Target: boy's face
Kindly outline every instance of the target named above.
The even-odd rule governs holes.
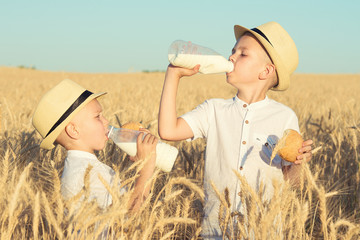
[[[78,112],[71,122],[76,126],[78,130],[79,138],[77,142],[79,150],[86,151],[92,153],[96,150],[100,150],[104,148],[107,140],[108,140],[107,135],[108,130],[107,129],[109,123],[102,115],[102,108],[99,102],[95,99],[88,103],[85,107]]]
[[[228,59],[234,63],[234,70],[227,74],[227,82],[236,87],[242,85],[250,84],[255,83],[258,79],[259,75],[264,69],[266,65],[270,60],[267,54],[262,46],[255,37],[253,37],[251,33],[246,33],[238,40],[236,44],[232,50],[232,54]]]

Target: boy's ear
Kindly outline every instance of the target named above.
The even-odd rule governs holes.
[[[266,64],[265,68],[259,75],[259,79],[261,80],[265,80],[271,76],[272,74],[276,74],[275,71],[276,71],[275,66],[274,64]]]
[[[78,128],[74,123],[71,122],[65,127],[65,131],[68,136],[73,139],[78,139],[80,135],[79,133],[79,129]]]

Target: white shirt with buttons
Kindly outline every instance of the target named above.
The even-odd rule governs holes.
[[[282,136],[285,129],[293,129],[299,132],[298,120],[296,115],[290,108],[267,97],[263,100],[249,105],[236,96],[231,99],[211,99],[204,102],[192,111],[181,116],[188,124],[192,130],[194,135],[193,139],[200,138],[206,138],[205,168],[204,178],[205,204],[204,210],[205,214],[203,225],[202,237],[221,235],[218,220],[219,201],[210,184],[212,181],[222,193],[228,187],[232,211],[241,211],[241,203],[238,195],[241,186],[233,170],[236,170],[245,177],[252,188],[259,192],[260,183],[262,182],[264,187],[264,197],[269,200],[273,193],[272,179],[283,180],[282,166],[291,165],[276,155],[270,166],[271,149]]]

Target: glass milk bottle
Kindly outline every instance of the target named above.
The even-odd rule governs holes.
[[[112,126],[109,126],[108,138],[112,139],[115,144],[126,153],[131,156],[135,156],[137,151],[136,141],[138,136],[141,132],[134,130],[122,128],[116,128]],[[157,167],[166,172],[170,172],[174,164],[176,158],[178,154],[178,149],[170,145],[160,141],[159,140],[156,149],[156,167]]]
[[[172,65],[186,68],[191,69],[198,64],[200,64],[199,72],[206,74],[215,73],[230,72],[233,70],[234,66],[232,62],[227,60],[227,59],[213,50],[193,43],[180,40],[177,40],[172,43],[169,48],[168,53],[168,57],[169,61]]]

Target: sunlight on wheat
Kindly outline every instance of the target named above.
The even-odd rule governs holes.
[[[40,138],[31,125],[31,117],[37,103],[46,91],[64,78],[69,78],[96,92],[107,91],[107,95],[100,99],[105,115],[111,124],[116,125],[131,121],[142,122],[152,133],[157,134],[157,116],[164,73],[102,74],[58,73],[23,69],[0,67],[0,81],[1,87],[0,144],[0,239],[96,239],[104,234],[115,239],[200,239],[205,195],[202,189],[204,169],[205,141],[200,139],[190,142],[169,143],[179,148],[179,154],[172,172],[155,171],[150,195],[136,213],[130,213],[126,204],[130,199],[139,164],[132,164],[126,154],[109,142],[102,152],[97,153],[99,159],[114,169],[116,181],[121,180],[121,186],[104,184],[112,196],[113,204],[106,209],[100,209],[94,201],[89,201],[89,174],[84,175],[85,188],[75,196],[68,200],[62,199],[60,178],[66,151],[59,147],[47,152],[39,149]],[[271,201],[264,200],[264,192],[252,189],[241,175],[235,171],[241,185],[240,197],[242,205],[241,210],[233,212],[228,190],[221,191],[214,186],[214,190],[220,200],[219,217],[220,227],[226,239],[313,239],[360,239],[360,185],[359,154],[360,114],[359,75],[315,75],[299,74],[293,76],[290,88],[284,92],[270,92],[268,96],[292,108],[299,118],[300,130],[304,139],[314,140],[312,162],[303,165],[298,187],[294,187],[287,183],[273,182],[274,194]],[[223,75],[198,75],[181,81],[177,98],[178,116],[191,110],[207,98],[232,98],[236,92],[227,84]],[[120,186],[129,189],[125,194],[120,194]]]

